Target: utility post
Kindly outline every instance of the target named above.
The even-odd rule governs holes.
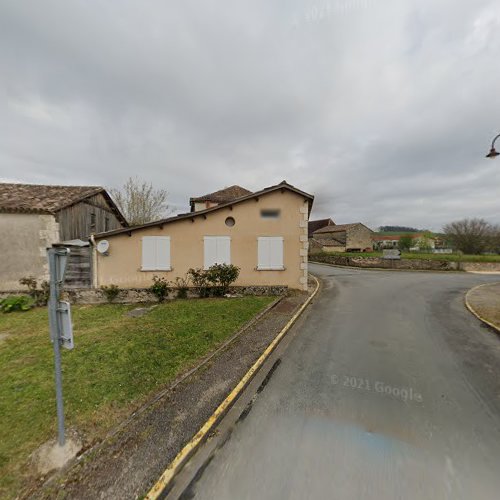
[[[58,431],[58,443],[61,447],[65,445],[64,411],[63,404],[61,358],[61,346],[69,349],[73,349],[73,337],[70,308],[69,302],[59,301],[60,294],[64,280],[64,276],[68,257],[70,249],[62,247],[54,247],[47,250],[48,256],[50,279],[50,294],[48,304],[50,334],[54,352],[55,376],[56,396]]]

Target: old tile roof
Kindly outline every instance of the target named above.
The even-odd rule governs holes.
[[[121,222],[123,226],[128,227],[128,223],[105,189],[100,186],[71,186],[24,184],[16,183],[0,183],[0,212],[31,213],[39,213],[54,214],[60,210],[70,206],[91,196],[101,193],[106,199],[110,208]]]
[[[409,237],[416,239],[421,238],[425,235],[422,233],[407,233],[403,234],[398,234],[384,235],[376,234],[372,235],[372,239],[375,241],[399,241],[401,237],[411,236]]]
[[[232,185],[223,189],[198,197],[194,197],[190,198],[190,203],[209,201],[215,203],[226,203],[234,200],[243,196],[251,194],[252,192],[240,186],[236,185]]]
[[[334,221],[330,218],[326,218],[328,219],[323,219],[319,220],[311,221],[308,222],[308,231],[309,237],[312,237],[312,233],[326,226],[331,226],[335,225]]]
[[[361,223],[353,223],[349,224],[344,224],[329,226],[324,227],[315,231],[315,234],[329,233],[333,233],[346,231],[358,225],[361,225]]]
[[[345,231],[343,232],[334,233],[334,236],[330,236],[327,238],[323,238],[319,237],[313,238],[317,241],[323,246],[345,246],[347,241],[347,235]]]
[[[73,204],[83,199],[103,191],[103,188],[98,186],[62,186],[7,183],[0,183],[0,211],[19,212],[54,213],[63,208]]]

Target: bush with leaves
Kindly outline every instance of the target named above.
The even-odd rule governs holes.
[[[210,284],[208,279],[208,275],[207,271],[200,268],[190,268],[188,271],[188,276],[194,286],[199,297],[208,297],[210,294]]]
[[[108,302],[111,303],[118,297],[121,291],[119,287],[117,285],[111,284],[109,285],[105,285],[101,286],[101,289],[105,296]]]
[[[170,283],[164,277],[160,277],[155,275],[153,278],[153,283],[149,289],[155,295],[159,302],[163,302],[168,296],[170,289]]]
[[[193,268],[189,269],[188,274],[200,297],[209,297],[212,293],[216,296],[221,296],[228,292],[230,285],[238,278],[240,270],[238,267],[230,264],[216,264],[205,270],[198,268]]]
[[[176,297],[176,298],[181,299],[186,299],[188,295],[190,281],[188,276],[184,277],[185,278],[178,277],[175,279]]]
[[[45,280],[40,282],[40,287],[39,289],[37,281],[34,277],[30,276],[19,279],[19,284],[27,286],[29,296],[33,299],[36,306],[43,306],[47,305],[49,299],[50,293],[50,286],[49,282]]]
[[[9,313],[15,311],[27,311],[34,307],[35,303],[34,299],[29,296],[25,295],[13,295],[7,297],[0,301],[0,310],[4,313]]]
[[[212,286],[213,293],[217,296],[221,296],[227,293],[231,284],[237,280],[241,269],[231,264],[215,264],[210,267],[207,272],[208,281]]]

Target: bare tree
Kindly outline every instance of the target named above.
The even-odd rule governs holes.
[[[443,230],[453,247],[461,251],[466,254],[479,254],[489,249],[494,231],[493,226],[483,219],[477,218],[471,219],[464,219],[452,222],[444,226]]]
[[[117,205],[131,226],[138,225],[160,219],[168,214],[168,210],[167,199],[168,195],[167,191],[163,189],[155,189],[152,184],[138,179],[130,177],[126,182],[121,189],[111,188],[110,192]]]

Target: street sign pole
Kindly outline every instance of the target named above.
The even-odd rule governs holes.
[[[62,284],[64,280],[64,272],[69,251],[67,248],[49,248],[48,255],[50,279],[50,292],[48,304],[50,331],[51,339],[53,344],[55,373],[56,398],[58,429],[58,444],[63,447],[65,443],[64,410],[63,404],[62,381],[61,358],[61,346],[65,341],[61,320],[59,296]],[[72,332],[70,332],[71,342],[72,349]],[[66,311],[69,317],[69,305]]]

